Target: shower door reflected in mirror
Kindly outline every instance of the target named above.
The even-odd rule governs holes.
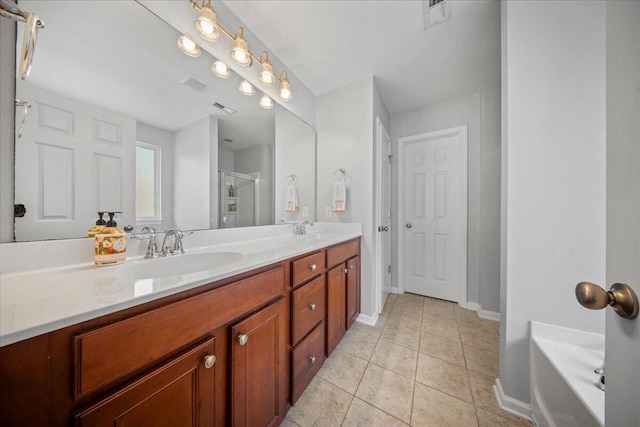
[[[261,211],[260,207],[261,191],[261,181],[259,172],[248,174],[220,171],[220,221],[219,228],[226,228],[245,227],[261,225]]]

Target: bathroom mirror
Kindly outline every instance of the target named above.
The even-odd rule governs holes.
[[[21,5],[36,12],[47,24],[47,32],[38,38],[38,54],[27,82],[16,81],[16,98],[32,105],[27,116],[16,108],[16,129],[22,128],[22,136],[16,135],[15,203],[25,205],[26,215],[15,218],[16,241],[25,241],[84,237],[97,218],[97,211],[120,211],[118,226],[132,225],[136,231],[149,224],[160,231],[171,228],[187,230],[274,224],[280,220],[315,220],[315,130],[277,103],[271,111],[259,108],[260,88],[250,97],[237,91],[242,79],[234,73],[224,80],[210,72],[215,58],[202,49],[200,57],[188,57],[176,46],[180,33],[135,1],[20,1]],[[299,205],[295,212],[285,213],[284,198],[288,177],[296,174]]]

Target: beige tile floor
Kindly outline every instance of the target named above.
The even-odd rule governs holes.
[[[290,409],[282,426],[296,427],[377,426],[532,426],[530,422],[503,411],[498,407],[493,390],[494,381],[498,375],[499,323],[478,317],[476,312],[460,308],[457,304],[406,293],[402,295],[390,294],[383,313],[374,327],[356,322],[337,347],[297,403]]]

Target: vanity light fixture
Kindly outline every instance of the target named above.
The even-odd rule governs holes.
[[[285,69],[281,74],[279,79],[281,83],[281,86],[278,92],[279,98],[284,101],[291,101],[293,96],[291,91],[290,84],[287,77],[287,73]]]
[[[217,76],[223,78],[228,78],[231,76],[231,72],[227,65],[221,61],[220,62],[219,60],[214,62],[211,68],[212,72]]]
[[[255,89],[251,83],[246,80],[243,80],[240,85],[239,87],[239,91],[244,95],[250,96],[254,94],[255,94]]]
[[[252,58],[248,48],[247,42],[244,38],[244,31],[243,27],[238,27],[235,33],[234,38],[234,46],[230,54],[232,59],[238,64],[246,67],[251,66],[252,62]]]
[[[177,45],[183,53],[189,56],[194,57],[200,57],[201,53],[199,46],[193,41],[183,34],[177,41]]]
[[[268,54],[265,50],[260,57],[260,62],[262,66],[262,70],[258,77],[259,81],[265,85],[270,86],[273,84],[274,80],[273,68],[270,63]]]
[[[220,32],[218,29],[217,17],[211,6],[211,0],[203,0],[202,6],[195,5],[194,7],[202,14],[196,20],[194,25],[201,36],[206,39],[214,42],[218,40],[220,36]]]
[[[259,102],[259,106],[264,109],[271,109],[274,107],[274,103],[272,99],[266,94],[265,95],[264,93]]]
[[[267,87],[279,81],[278,98],[284,101],[291,101],[293,97],[290,83],[287,77],[287,71],[282,71],[279,76],[274,72],[267,52],[263,51],[259,59],[249,49],[245,39],[244,28],[240,25],[233,35],[218,21],[212,6],[212,0],[189,0],[191,6],[200,13],[195,24],[199,32],[205,39],[214,41],[218,39],[221,33],[233,42],[233,47],[230,53],[232,59],[241,66],[250,67],[255,60],[261,68],[257,79]],[[230,77],[231,71],[227,65],[217,60],[212,67],[213,73],[223,78]],[[199,54],[195,55],[184,50],[179,41],[179,45],[184,52],[192,56],[199,56],[200,48],[192,41],[188,39],[194,46]]]

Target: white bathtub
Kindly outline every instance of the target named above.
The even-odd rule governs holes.
[[[531,403],[533,419],[537,426],[570,427],[604,426],[604,393],[593,384],[600,378],[593,370],[603,364],[605,343],[604,336],[537,322],[531,322],[531,360],[530,364],[531,378]]]

